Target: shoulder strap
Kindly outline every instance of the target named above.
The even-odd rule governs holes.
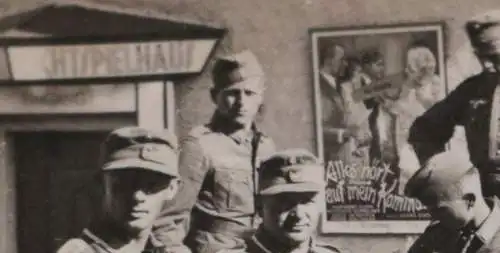
[[[251,153],[251,160],[254,171],[255,170],[258,168],[257,162],[257,158],[259,145],[260,142],[262,137],[262,133],[255,131],[253,136],[251,144],[252,148]]]
[[[94,252],[91,250],[93,250],[89,243],[84,240],[81,238],[74,238],[69,240],[60,247],[57,251],[57,253],[87,253]]]
[[[259,209],[257,198],[259,186],[259,180],[258,169],[259,165],[257,163],[257,158],[259,146],[263,134],[258,131],[254,131],[254,134],[252,138],[251,145],[251,156],[252,170],[253,184],[254,206],[255,210],[259,210],[258,207]],[[255,212],[252,218],[252,222],[254,227],[255,227],[259,224],[257,224],[258,216],[257,212]]]
[[[99,252],[103,251],[108,253],[112,253],[114,250],[111,248],[103,241],[95,235],[89,230],[85,228],[80,238],[88,244],[95,252]]]

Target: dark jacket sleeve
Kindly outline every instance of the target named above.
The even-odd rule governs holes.
[[[408,141],[414,148],[421,163],[425,161],[430,157],[445,150],[446,143],[450,140],[453,135],[455,126],[462,124],[464,111],[466,110],[470,95],[471,89],[471,82],[468,80],[461,84],[446,97],[442,100],[438,102],[423,114],[416,119],[410,128]]]
[[[410,247],[406,253],[423,253],[446,252],[449,248],[458,239],[458,235],[455,231],[451,231],[447,229],[438,223],[436,224],[430,224],[414,243]]]
[[[182,244],[189,228],[189,221],[191,210],[197,201],[197,197],[206,174],[209,169],[209,160],[206,156],[200,142],[199,138],[195,136],[189,136],[181,143],[181,150],[179,158],[179,170],[181,178],[181,183],[179,190],[174,199],[166,202],[159,217],[156,221],[153,230],[156,238],[163,242],[168,247],[174,247]]]

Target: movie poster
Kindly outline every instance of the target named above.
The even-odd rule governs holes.
[[[311,29],[312,57],[316,107],[318,155],[325,163],[327,186],[325,197],[325,214],[323,220],[323,232],[383,233],[419,233],[428,224],[429,216],[424,207],[418,200],[404,196],[404,186],[412,173],[403,170],[399,158],[407,139],[410,126],[417,117],[446,95],[447,91],[444,59],[443,24],[415,24],[410,25],[383,27],[369,27],[342,29],[332,28]]]

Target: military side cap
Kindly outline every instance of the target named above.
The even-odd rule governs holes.
[[[167,130],[160,131],[156,131],[138,127],[124,127],[115,130],[110,133],[103,144],[103,157],[104,163],[102,167],[103,171],[116,170],[120,170],[133,168],[153,171],[175,177],[179,176],[178,169],[178,147],[177,138],[174,134]]]
[[[212,71],[212,78],[215,90],[221,90],[233,86],[247,84],[251,80],[257,80],[257,82],[252,82],[253,88],[259,89],[263,89],[264,82],[262,80],[264,76],[264,72],[255,55],[250,50],[244,50],[246,51],[226,56],[217,58]]]
[[[318,192],[323,190],[325,186],[324,171],[324,167],[320,161],[312,154],[309,151],[301,149],[289,149],[283,151],[277,152],[262,163],[259,169],[259,193],[262,195],[272,195],[285,192]]]
[[[424,196],[424,193],[431,193],[434,195],[439,196],[456,183],[460,181],[473,167],[472,163],[470,161],[468,156],[460,155],[455,154],[452,150],[448,150],[432,157],[410,178],[405,188],[405,196],[414,197],[420,199]]]
[[[500,52],[500,10],[495,10],[474,17],[466,23],[466,31],[468,35],[472,45],[478,53],[489,53]]]

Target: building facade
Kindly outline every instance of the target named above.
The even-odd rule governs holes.
[[[98,145],[107,131],[115,127],[136,124],[153,127],[170,127],[182,136],[195,126],[208,120],[213,109],[209,94],[211,83],[209,71],[214,55],[250,49],[257,55],[266,72],[268,85],[265,102],[265,112],[260,123],[264,131],[274,138],[279,148],[301,147],[315,151],[316,145],[314,98],[308,29],[322,27],[345,27],[386,24],[391,25],[416,22],[445,22],[445,57],[447,61],[449,87],[456,85],[460,76],[467,76],[471,70],[463,62],[470,53],[463,26],[468,17],[499,7],[500,3],[493,0],[470,1],[390,0],[321,0],[255,1],[177,0],[120,1],[88,0],[62,4],[55,1],[41,3],[25,0],[2,3],[3,17],[0,23],[3,50],[0,56],[0,138],[0,186],[5,194],[0,195],[0,251],[26,253],[44,247],[55,247],[87,219],[93,196],[82,185],[92,179],[92,169],[98,165]],[[347,232],[339,234],[320,234],[321,239],[335,244],[349,252],[390,252],[403,247],[413,235],[399,234],[359,235]],[[159,50],[164,59],[146,59],[139,52]],[[94,62],[100,62],[101,68],[93,70]],[[75,199],[73,192],[84,192]]]

